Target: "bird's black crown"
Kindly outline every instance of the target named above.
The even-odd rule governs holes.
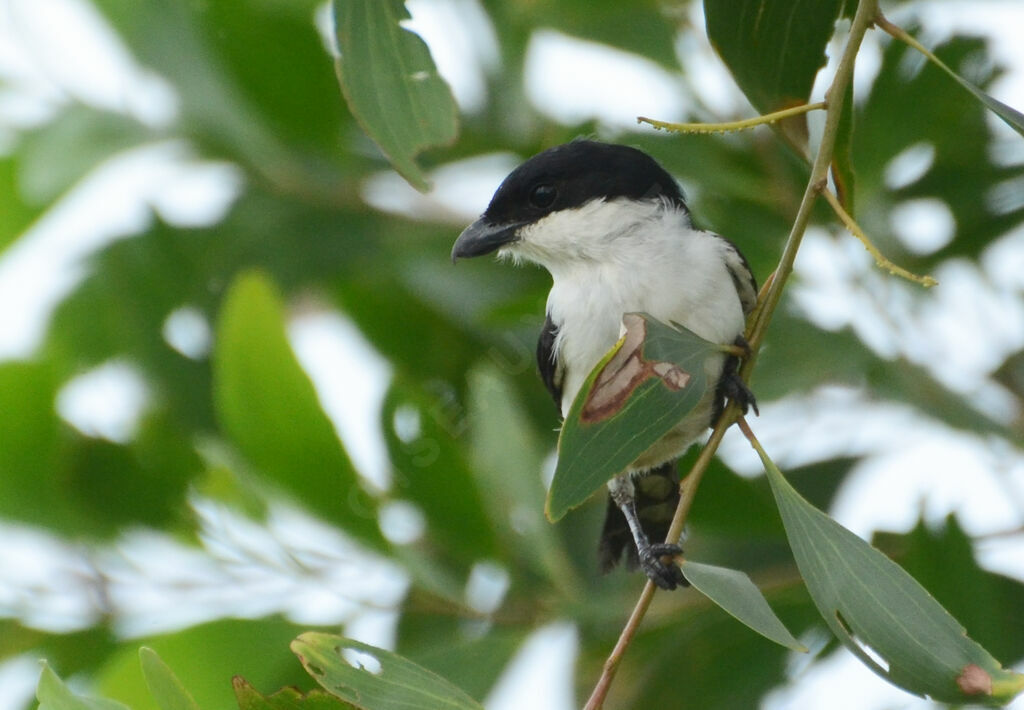
[[[492,224],[534,221],[551,212],[580,206],[594,199],[612,199],[619,198],[644,199],[666,198],[685,209],[682,192],[673,178],[650,155],[631,147],[586,140],[577,140],[544,151],[526,161],[509,174],[497,190],[484,214],[484,219]]]

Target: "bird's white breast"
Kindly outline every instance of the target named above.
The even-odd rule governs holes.
[[[558,330],[554,351],[563,371],[561,411],[565,415],[590,371],[619,338],[622,314],[630,312],[645,312],[665,323],[676,322],[712,342],[731,343],[744,329],[744,317],[740,301],[722,255],[728,244],[714,235],[691,228],[685,213],[660,207],[638,215],[622,214],[621,210],[637,210],[637,203],[598,203],[606,214],[589,228],[611,225],[621,233],[586,236],[586,258],[538,259],[553,275],[553,284],[546,307]],[[663,442],[662,451],[649,452],[658,461],[640,461],[641,466],[654,465],[679,455],[706,429],[714,396],[709,393],[685,424]],[[548,233],[529,236],[553,240],[563,238],[565,229],[581,229],[578,223],[537,225]],[[712,383],[720,375],[723,357],[708,362]]]

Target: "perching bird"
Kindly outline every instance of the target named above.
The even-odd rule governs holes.
[[[590,371],[618,340],[624,313],[645,312],[663,323],[679,323],[708,341],[724,344],[742,343],[745,320],[757,301],[756,282],[745,259],[729,240],[694,227],[678,183],[648,154],[630,147],[579,139],[541,152],[518,167],[503,180],[483,215],[460,234],[452,250],[453,260],[496,252],[501,257],[534,262],[548,269],[553,279],[537,350],[540,374],[564,417]],[[625,552],[632,567],[639,563],[650,579],[666,590],[686,582],[679,567],[667,559],[682,553],[678,545],[662,543],[679,498],[675,461],[715,422],[727,397],[735,397],[745,409],[754,399],[736,373],[736,357],[724,355],[709,364],[719,382],[679,424],[608,484],[610,495],[598,556],[603,570],[614,568]]]

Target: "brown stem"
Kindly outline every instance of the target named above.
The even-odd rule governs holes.
[[[826,93],[827,115],[821,140],[804,194],[778,266],[762,292],[756,312],[746,336],[752,351],[745,360],[740,372],[745,379],[749,378],[768,324],[780,300],[782,291],[790,274],[815,201],[827,184],[827,177],[837,138],[844,96],[852,79],[856,56],[864,36],[877,14],[877,0],[861,0],[851,26],[849,37],[831,85]],[[681,496],[666,541],[673,542],[679,539],[697,488],[727,429],[739,415],[739,408],[731,402],[719,419],[708,442],[681,485]],[[601,710],[622,659],[652,601],[656,587],[648,580],[614,648],[605,663],[600,677],[586,705],[584,710]]]

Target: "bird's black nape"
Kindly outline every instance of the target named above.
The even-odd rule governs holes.
[[[580,206],[594,199],[628,198],[638,200],[664,198],[685,209],[683,194],[675,180],[652,157],[640,150],[627,146],[587,140],[577,140],[544,151],[527,160],[508,175],[496,192],[483,216],[488,223],[499,224],[537,220],[551,212]]]

